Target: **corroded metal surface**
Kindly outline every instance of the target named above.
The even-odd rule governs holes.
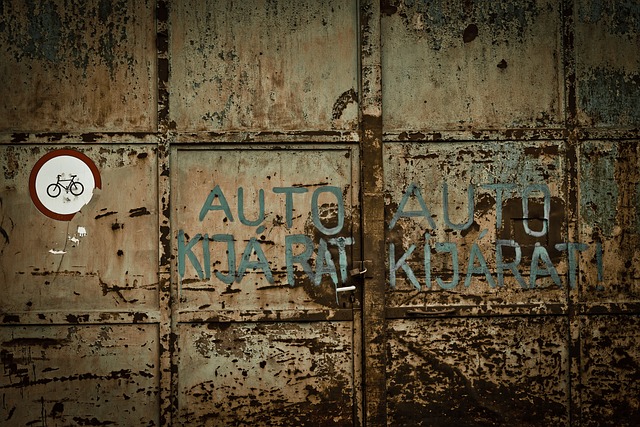
[[[608,141],[585,141],[580,144],[580,238],[590,246],[584,250],[581,266],[580,301],[588,303],[592,310],[602,303],[640,303],[640,147],[637,140],[616,142]]]
[[[0,91],[0,130],[13,132],[36,131],[154,131],[156,122],[154,20],[154,2],[150,0],[121,1],[4,1],[0,6],[0,74],[4,76]]]
[[[2,400],[0,407],[0,415],[3,425],[20,426],[34,425],[51,426],[86,425],[158,425],[159,410],[158,391],[159,387],[157,325],[130,325],[84,326],[0,326],[0,357],[3,368],[0,378],[0,393]]]
[[[566,276],[568,270],[577,271],[577,262],[568,263],[565,203],[563,143],[539,142],[519,143],[507,142],[490,144],[466,143],[430,145],[405,143],[385,144],[385,180],[388,271],[389,277],[388,306],[442,305],[455,309],[456,305],[470,306],[478,310],[498,309],[502,305],[525,304],[543,306],[547,304],[567,304],[567,289],[576,286],[576,279]]]
[[[350,308],[352,292],[340,293],[337,289],[354,285],[351,276],[353,250],[357,243],[353,216],[358,202],[357,165],[357,151],[348,147],[317,149],[283,147],[239,150],[233,147],[209,149],[174,150],[173,185],[175,221],[173,226],[178,285],[181,311],[195,311],[238,312],[250,310],[270,311]]]
[[[640,122],[640,51],[638,47],[640,40],[640,4],[633,1],[601,0],[577,0],[575,10],[576,79],[578,116],[580,125],[612,128],[637,127]]]
[[[465,2],[442,0],[430,2],[396,0],[383,2],[382,12],[383,120],[385,131],[421,129],[471,129],[527,127],[552,127],[560,125],[563,111],[560,25],[561,17],[560,2],[547,0],[531,1],[473,1]]]
[[[640,418],[640,403],[637,398],[640,394],[640,349],[638,345],[638,331],[640,327],[640,318],[636,315],[630,316],[599,316],[581,317],[580,326],[581,341],[580,352],[580,385],[579,389],[580,409],[580,426],[634,426]]]
[[[388,425],[418,426],[463,425],[506,425],[513,426],[568,425],[569,417],[568,350],[567,343],[568,323],[566,319],[558,317],[470,318],[446,319],[399,320],[389,321]]]
[[[0,423],[10,425],[584,425],[634,425],[639,414],[640,204],[639,5],[615,0],[341,1],[26,1],[0,1],[0,69],[5,79],[0,94]],[[56,221],[36,210],[29,193],[30,170],[47,152],[72,148],[90,157],[102,175],[102,186],[69,222]]]
[[[354,410],[352,322],[315,322],[309,323],[184,324],[179,327],[181,351],[179,373],[179,423],[186,425],[265,425],[336,426],[353,425]]]
[[[508,318],[485,318],[437,319],[390,322],[389,353],[389,425],[520,425],[525,426],[568,424],[568,352],[566,341],[568,325],[566,319],[537,317]]]
[[[107,310],[140,312],[141,317],[147,316],[144,312],[157,309],[158,262],[156,164],[156,149],[150,145],[115,145],[103,146],[91,145],[75,147],[94,161],[102,176],[102,188],[94,190],[93,199],[70,221],[57,221],[45,216],[36,209],[29,196],[29,175],[37,160],[50,150],[46,147],[23,145],[16,146],[4,145],[0,147],[2,170],[0,177],[0,253],[0,277],[4,287],[3,296],[0,302],[0,312],[17,316],[43,312],[66,312],[71,320],[78,312]],[[47,314],[43,313],[41,319],[47,319]]]
[[[178,423],[199,425],[230,425],[234,424],[275,425],[348,425],[355,423],[360,391],[354,388],[357,358],[352,341],[360,324],[352,310],[359,305],[361,286],[351,275],[354,253],[359,246],[357,221],[358,189],[358,152],[355,145],[315,148],[308,146],[265,146],[239,149],[233,146],[199,147],[177,147],[172,151],[171,188],[173,200],[174,283],[177,288],[174,315],[177,322]]]
[[[170,115],[177,129],[193,131],[264,130],[300,129],[313,130],[343,129],[354,130],[357,125],[357,61],[356,2],[307,0],[293,2],[282,0],[259,3],[224,1],[186,1],[172,4],[170,49],[172,76],[170,99],[171,110]]]

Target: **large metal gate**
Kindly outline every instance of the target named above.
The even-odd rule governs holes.
[[[640,88],[640,6],[612,0],[411,1],[74,1],[0,2],[0,72],[7,80],[0,87],[0,357],[0,425],[470,425],[635,425],[640,417],[639,285],[640,281]]]

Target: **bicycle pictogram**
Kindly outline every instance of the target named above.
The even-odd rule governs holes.
[[[61,179],[61,175],[57,175],[57,182],[50,184],[47,188],[47,193],[51,198],[55,198],[59,196],[63,188],[67,193],[71,192],[72,195],[77,196],[81,195],[84,191],[84,187],[82,183],[74,179],[78,176],[72,174],[70,179]],[[63,185],[66,181],[67,185]]]

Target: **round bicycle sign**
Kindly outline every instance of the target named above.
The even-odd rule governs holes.
[[[44,215],[57,220],[68,221],[85,205],[92,199],[94,188],[101,188],[101,179],[99,171],[92,160],[83,153],[69,149],[60,149],[48,153],[37,161],[31,172],[29,183],[29,191],[34,204]]]

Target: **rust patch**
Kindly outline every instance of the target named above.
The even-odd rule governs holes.
[[[332,109],[332,120],[336,120],[340,119],[348,105],[353,103],[357,103],[358,96],[356,91],[352,88],[342,93],[335,102]]]
[[[469,43],[475,40],[479,33],[479,30],[476,24],[469,24],[465,29],[463,33],[463,39],[464,43]]]
[[[108,212],[102,213],[95,216],[94,219],[97,219],[95,220],[108,216],[113,215],[119,213],[115,211],[110,211]]]
[[[133,217],[137,217],[145,215],[149,215],[152,213],[148,211],[146,207],[141,207],[139,208],[131,209],[129,212],[129,216],[133,218]]]

